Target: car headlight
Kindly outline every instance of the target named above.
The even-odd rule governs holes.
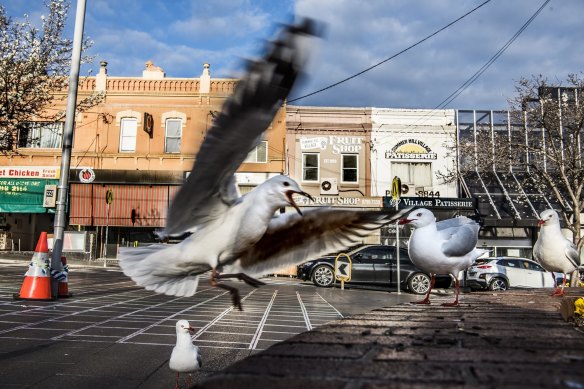
[[[306,262],[301,265],[302,267],[306,267],[311,265],[315,262],[313,261],[310,261]]]

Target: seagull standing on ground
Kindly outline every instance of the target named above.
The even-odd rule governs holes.
[[[554,279],[554,286],[556,282],[553,272],[558,272],[563,273],[563,281],[561,287],[556,287],[552,296],[563,296],[566,282],[566,274],[571,273],[579,267],[580,260],[577,248],[574,243],[565,238],[561,232],[560,221],[557,212],[552,209],[542,211],[538,224],[541,230],[533,250],[534,257],[546,270],[551,272]]]
[[[179,383],[180,373],[188,373],[188,378],[186,384],[187,389],[190,385],[192,377],[192,372],[194,372],[202,367],[202,361],[198,347],[193,344],[190,335],[194,330],[187,320],[179,320],[176,324],[176,332],[177,338],[175,347],[173,348],[169,363],[170,369],[176,372],[176,381],[174,389],[179,389],[180,387]]]
[[[429,296],[435,282],[435,274],[448,274],[455,280],[456,298],[454,302],[441,304],[445,306],[457,306],[460,290],[460,285],[458,277],[459,273],[471,266],[476,258],[488,251],[476,248],[480,226],[472,220],[463,216],[442,221],[436,222],[433,213],[426,209],[421,208],[411,212],[405,219],[400,220],[400,224],[410,224],[415,228],[409,241],[408,252],[411,260],[417,267],[431,275],[430,287],[424,299],[416,304],[430,304]]]
[[[177,296],[192,296],[196,291],[201,273],[211,272],[210,284],[231,292],[233,304],[241,310],[241,300],[237,288],[220,283],[221,279],[236,278],[256,287],[264,284],[252,277],[270,273],[285,266],[295,265],[322,254],[342,250],[359,242],[372,231],[400,217],[404,211],[364,211],[316,208],[302,212],[292,196],[299,195],[313,199],[293,179],[282,175],[271,178],[243,196],[239,196],[234,174],[246,157],[263,138],[265,131],[288,95],[303,67],[306,55],[305,45],[307,37],[315,35],[314,21],[306,20],[299,24],[287,27],[262,60],[251,63],[246,75],[238,84],[233,94],[226,102],[201,146],[191,173],[170,206],[165,229],[159,234],[162,238],[187,233],[192,234],[177,245],[157,244],[139,248],[127,248],[120,252],[120,265],[124,273],[139,285],[159,293]],[[297,211],[276,216],[276,211],[288,205]]]

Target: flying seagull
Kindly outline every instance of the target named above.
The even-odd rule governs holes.
[[[187,320],[179,320],[176,324],[176,344],[172,351],[169,363],[170,369],[176,372],[176,378],[175,389],[180,388],[179,383],[180,373],[189,373],[188,378],[186,383],[186,387],[189,387],[192,376],[192,372],[199,370],[202,366],[202,359],[198,347],[193,344],[190,335],[194,330]]]
[[[295,194],[312,199],[293,179],[283,175],[273,177],[243,196],[239,196],[234,174],[251,150],[258,145],[277,110],[281,107],[302,70],[307,55],[304,44],[307,37],[315,35],[315,23],[308,19],[296,25],[287,26],[262,60],[251,63],[247,73],[226,103],[203,142],[190,175],[174,199],[168,213],[166,228],[159,234],[163,237],[192,233],[178,244],[156,244],[135,249],[129,248],[120,252],[120,265],[126,275],[139,285],[159,293],[178,296],[191,296],[196,292],[200,274],[210,272],[210,285],[229,290],[235,306],[241,309],[241,300],[236,287],[220,283],[221,279],[236,278],[256,287],[264,284],[253,278],[287,266],[298,264],[319,255],[344,249],[358,243],[373,230],[398,218],[404,211],[359,211],[322,208],[301,211],[294,199]],[[277,210],[290,205],[297,211],[278,215]]]
[[[533,249],[533,253],[534,257],[547,271],[563,273],[563,280],[562,285],[554,290],[553,296],[563,296],[566,282],[566,274],[572,272],[577,269],[580,263],[579,255],[576,246],[562,235],[560,225],[560,221],[557,212],[552,209],[548,209],[541,212],[538,224],[541,230]],[[555,277],[552,272],[555,286]]]
[[[435,274],[448,274],[455,280],[456,298],[454,302],[442,304],[446,306],[457,306],[460,292],[460,283],[458,277],[459,273],[471,266],[476,258],[488,251],[475,248],[478,240],[479,225],[471,219],[463,216],[436,222],[432,212],[423,208],[412,211],[405,219],[400,220],[400,224],[411,224],[415,229],[408,244],[408,252],[411,260],[417,267],[431,275],[431,284],[425,298],[417,303],[422,304],[430,304],[429,296],[435,282]]]

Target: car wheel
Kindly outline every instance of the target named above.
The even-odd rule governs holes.
[[[407,285],[408,283],[408,288],[411,293],[418,294],[426,294],[429,289],[431,280],[429,276],[423,273],[414,273],[408,280]]]
[[[494,291],[503,291],[508,289],[509,287],[508,283],[502,278],[494,278],[494,279],[490,281],[488,288],[489,290]]]
[[[330,266],[324,265],[319,265],[313,270],[312,280],[315,285],[321,287],[330,287],[334,280],[334,275],[333,270]]]

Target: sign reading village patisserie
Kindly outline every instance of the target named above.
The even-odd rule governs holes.
[[[441,209],[474,210],[477,206],[477,202],[476,198],[439,198],[417,197],[402,197],[396,201],[398,201],[398,208],[401,209],[412,207],[419,207],[433,209]],[[384,196],[383,199],[383,208],[395,208],[395,200],[388,196]]]
[[[423,141],[416,139],[406,139],[397,143],[392,149],[387,151],[385,155],[386,159],[396,160],[403,159],[416,159],[433,160],[437,159],[437,154],[431,150],[431,148]]]
[[[53,190],[58,183],[60,169],[55,167],[36,166],[22,166],[18,167],[12,166],[0,167],[0,212],[29,213],[39,213],[54,212],[54,208],[51,207],[52,203],[46,203],[46,189]]]

